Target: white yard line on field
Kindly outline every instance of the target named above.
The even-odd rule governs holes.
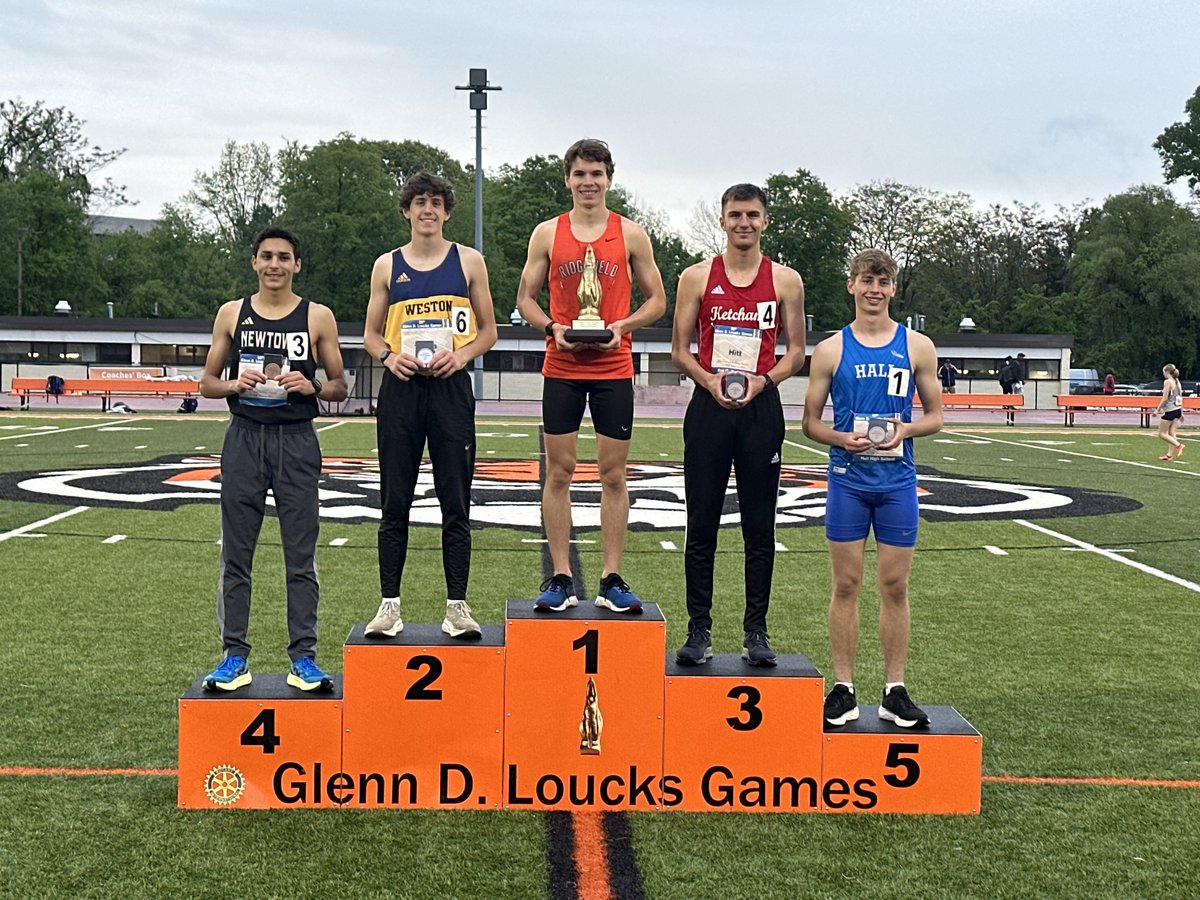
[[[336,421],[328,425],[315,429],[316,432],[319,433],[330,430],[343,425],[347,423],[343,420],[341,421]]]
[[[100,428],[111,424],[111,420],[106,420],[99,423],[83,426],[77,426],[69,428],[56,429],[51,431],[44,431],[30,432],[0,437],[0,441],[18,438],[27,438],[50,435],[54,435],[81,430]],[[128,421],[139,421],[136,419],[132,419]]]
[[[82,512],[86,511],[90,508],[85,506],[80,506],[4,533],[0,535],[0,542],[19,536],[43,526]]]
[[[790,446],[798,448],[815,454],[824,457],[828,458],[828,450],[813,448],[806,445],[785,439],[784,443]]]
[[[980,437],[993,443],[1079,457],[1101,461],[1110,462],[1161,471],[1167,471],[1196,477],[1200,476],[1200,471],[1195,471],[1173,466],[1168,469],[1160,464],[1130,460],[1117,459],[1100,455],[1062,449],[1062,446],[1047,447],[1025,442],[994,438],[981,435]],[[954,432],[942,432],[964,437],[966,434]],[[1063,463],[1067,460],[1058,460]]]
[[[1109,559],[1195,592],[1200,593],[1200,585],[1137,561],[1126,558],[1115,551],[1103,549],[1095,545],[1052,530],[1026,520],[1017,519],[1012,520],[1018,524],[1066,542],[1080,549],[1095,553]]]

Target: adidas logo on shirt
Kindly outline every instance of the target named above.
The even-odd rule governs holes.
[[[725,293],[721,285],[718,285],[714,287],[710,293],[715,296],[724,295]]]
[[[409,276],[405,273],[401,273],[401,274],[396,280],[396,284],[409,282],[410,280]]]
[[[247,325],[254,325],[254,320],[252,316],[247,316],[240,324],[244,326]]]
[[[781,461],[780,453],[776,452],[770,461],[771,464],[782,462]]]

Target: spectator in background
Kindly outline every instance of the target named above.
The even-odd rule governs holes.
[[[1102,391],[1106,395],[1111,395],[1115,394],[1116,386],[1114,373],[1110,370],[1107,370],[1104,377]]]
[[[938,376],[942,386],[943,393],[956,393],[956,378],[958,371],[956,367],[948,360],[944,360],[938,371]]]
[[[1182,393],[1178,368],[1173,364],[1166,364],[1162,370],[1164,381],[1161,401],[1157,410],[1161,417],[1159,425],[1158,436],[1170,445],[1167,451],[1160,459],[1164,461],[1178,460],[1185,447],[1176,437],[1182,418]]]

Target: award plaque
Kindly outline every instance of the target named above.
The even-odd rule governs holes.
[[[606,343],[612,339],[613,335],[599,315],[599,310],[602,298],[602,290],[597,276],[595,255],[591,243],[586,250],[583,265],[583,269],[577,295],[579,302],[579,317],[572,322],[572,326],[565,332],[564,339],[572,343]]]
[[[867,436],[871,443],[876,445],[884,443],[887,440],[889,432],[889,424],[888,420],[878,417],[872,417],[868,419],[867,430]]]
[[[737,372],[727,372],[722,375],[721,380],[722,392],[726,398],[732,401],[739,401],[745,398],[748,392],[748,381],[745,373]]]

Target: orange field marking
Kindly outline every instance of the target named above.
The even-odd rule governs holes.
[[[609,867],[606,838],[603,826],[603,812],[573,812],[572,819],[574,838],[574,859],[577,876],[577,889],[579,900],[613,900]]]
[[[94,768],[45,768],[23,767],[0,767],[0,776],[155,776],[176,777],[178,773],[177,769],[125,768],[106,769]]]

